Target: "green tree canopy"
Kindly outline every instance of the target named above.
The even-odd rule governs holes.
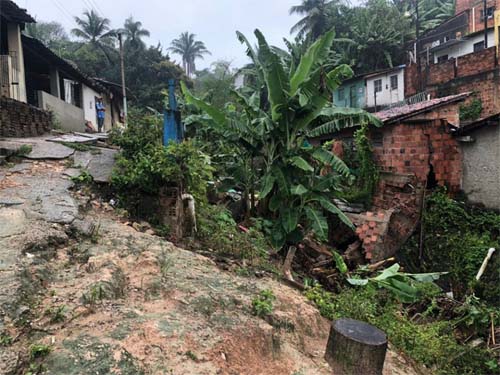
[[[201,41],[195,40],[196,35],[186,31],[182,33],[178,38],[173,40],[169,49],[172,53],[180,55],[182,59],[182,64],[186,74],[190,76],[195,72],[196,68],[195,63],[196,59],[203,59],[204,55],[211,54],[205,46],[205,44]]]

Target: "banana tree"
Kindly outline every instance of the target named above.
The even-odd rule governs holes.
[[[349,126],[369,123],[379,126],[380,122],[377,118],[359,109],[334,108],[330,102],[331,93],[345,80],[354,74],[346,64],[331,68],[327,63],[334,37],[333,31],[329,32],[312,44],[302,56],[298,64],[285,62],[294,59],[283,59],[274,47],[270,47],[260,31],[256,29],[255,33],[258,43],[258,52],[254,49],[242,33],[237,33],[239,39],[247,48],[247,53],[251,60],[257,82],[253,90],[246,89],[233,92],[234,108],[240,109],[241,115],[236,122],[234,115],[227,111],[222,111],[193,96],[186,87],[182,87],[187,102],[196,105],[221,129],[229,129],[243,139],[251,134],[252,143],[261,164],[259,198],[262,212],[274,219],[273,241],[280,247],[286,244],[295,244],[301,241],[305,234],[312,230],[320,237],[326,237],[328,226],[324,212],[334,213],[347,225],[352,227],[352,223],[332,202],[332,198],[339,187],[340,177],[349,175],[350,171],[344,162],[328,150],[310,145],[307,139],[311,133],[316,136]],[[326,174],[321,172],[327,169],[332,172]]]

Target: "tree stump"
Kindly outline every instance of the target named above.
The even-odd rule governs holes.
[[[340,319],[332,322],[328,343],[325,354],[325,358],[332,368],[335,375],[381,375],[383,369],[387,347],[387,338],[384,332],[369,324],[359,321],[351,319]]]

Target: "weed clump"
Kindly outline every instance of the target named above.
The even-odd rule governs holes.
[[[239,230],[236,223],[228,210],[222,206],[207,206],[200,207],[198,218],[198,233],[197,237],[200,241],[203,248],[209,249],[213,249],[218,255],[231,257],[239,259],[247,259],[258,263],[266,258],[268,254],[266,250],[270,247],[262,232],[254,228],[250,228],[246,233]]]
[[[264,317],[270,314],[273,310],[273,303],[276,299],[276,298],[271,290],[264,290],[259,293],[259,295],[252,300],[252,311],[253,315],[260,317]]]
[[[489,350],[481,347],[474,348],[468,345],[460,343],[455,334],[454,329],[459,323],[460,318],[447,320],[439,316],[439,314],[430,310],[419,318],[417,314],[412,314],[410,309],[396,300],[390,292],[370,285],[360,288],[349,288],[338,294],[333,294],[324,290],[321,285],[317,284],[308,288],[305,293],[306,297],[315,303],[323,316],[330,320],[346,317],[368,322],[381,329],[387,334],[392,344],[420,363],[435,370],[435,374],[458,375],[468,374],[481,375],[488,375],[492,373],[494,356]],[[438,311],[441,308],[435,306]]]

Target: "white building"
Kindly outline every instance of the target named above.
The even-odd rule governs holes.
[[[478,52],[484,49],[484,30],[458,39],[453,39],[441,44],[439,41],[434,43],[434,46],[427,51],[431,54],[433,63],[443,62],[453,58],[457,58],[471,53]],[[488,39],[491,47],[495,38],[494,30],[488,30]]]
[[[405,64],[397,67],[369,74],[365,76],[366,88],[366,107],[370,109],[376,109],[403,101],[405,99],[404,88],[404,76]]]

